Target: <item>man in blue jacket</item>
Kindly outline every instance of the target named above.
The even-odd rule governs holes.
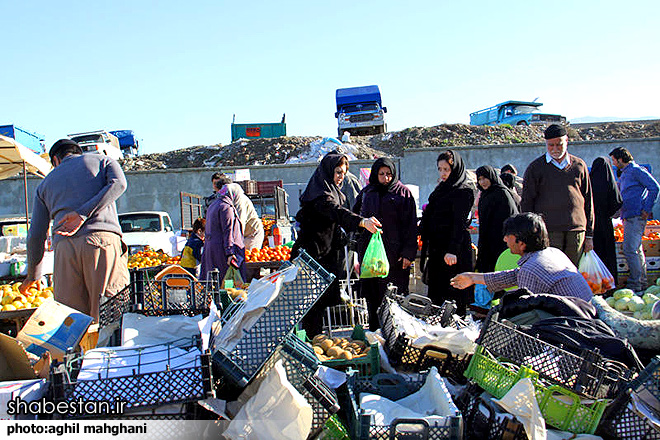
[[[652,209],[659,192],[660,186],[649,172],[634,162],[632,154],[626,149],[622,147],[617,147],[609,153],[613,163],[621,173],[618,185],[620,190],[623,201],[621,209],[621,216],[624,226],[623,252],[628,264],[630,272],[627,282],[627,287],[639,294],[642,294],[647,282],[646,271],[646,263],[642,245],[642,238],[647,221],[652,215]]]

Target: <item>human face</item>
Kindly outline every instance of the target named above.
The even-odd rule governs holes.
[[[437,167],[439,175],[441,181],[446,181],[450,175],[452,170],[451,165],[445,160],[441,160],[437,162]]]
[[[487,190],[491,185],[491,183],[490,179],[489,179],[484,176],[479,176],[478,179],[478,183],[483,190]]]
[[[547,150],[551,157],[557,161],[561,161],[565,158],[567,151],[568,140],[568,136],[566,135],[556,138],[546,139],[546,144]]]
[[[385,166],[382,166],[378,171],[378,182],[382,185],[387,185],[392,181],[393,177],[393,175],[389,167]]]
[[[526,248],[526,244],[522,242],[517,240],[516,236],[509,234],[504,236],[503,240],[505,241],[512,254],[523,255]]]
[[[334,179],[333,177],[334,182],[337,186],[341,185],[347,172],[348,168],[345,164],[340,166],[336,167],[334,171]]]
[[[618,159],[612,156],[610,156],[612,161],[612,163],[616,168],[620,170],[624,168],[625,167],[625,163],[621,160]]]

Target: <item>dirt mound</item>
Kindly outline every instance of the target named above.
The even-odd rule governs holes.
[[[227,145],[196,146],[163,153],[150,154],[124,160],[122,165],[125,170],[147,170],[160,169],[281,164],[310,159],[310,150],[321,141],[322,137],[306,137],[292,136],[267,139],[242,139]],[[404,149],[462,146],[534,143],[543,141],[543,127],[531,126],[476,126],[460,124],[443,124],[432,127],[413,127],[401,131],[369,136],[351,136],[349,141],[353,154],[360,159],[371,159],[382,156],[402,156]],[[570,126],[568,127],[569,137],[572,141],[589,140],[603,140],[660,137],[660,122],[651,120],[647,123],[643,122],[618,122]]]

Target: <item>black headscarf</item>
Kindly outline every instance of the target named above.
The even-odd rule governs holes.
[[[515,190],[515,177],[513,174],[506,172],[500,174],[500,178],[504,186],[511,190]]]
[[[487,165],[477,168],[476,173],[477,179],[480,177],[484,177],[488,179],[491,184],[489,188],[485,191],[490,191],[491,189],[495,189],[495,187],[501,187],[504,189],[506,189],[500,177],[492,166]],[[484,192],[480,185],[478,185],[479,189]]]
[[[447,150],[447,152],[451,152],[453,156],[453,165],[450,166],[452,170],[447,180],[439,183],[429,197],[429,203],[434,199],[441,198],[445,196],[453,190],[467,185],[467,173],[462,159],[459,153],[454,150]]]
[[[395,164],[390,158],[383,157],[376,160],[372,166],[370,175],[369,180],[369,185],[370,185],[379,192],[385,193],[385,192],[393,190],[395,185],[398,181],[398,177]],[[389,168],[392,174],[392,178],[390,182],[386,185],[381,184],[378,179],[378,173],[381,167],[385,167]]]
[[[335,170],[342,158],[347,156],[334,150],[328,153],[324,156],[311,177],[304,192],[300,195],[300,204],[310,202],[322,196],[328,197],[332,199],[339,205],[344,204],[345,196],[334,182],[334,174]]]
[[[605,217],[612,217],[620,207],[622,202],[621,195],[615,180],[613,171],[606,157],[600,156],[593,161],[591,170],[589,174],[591,182],[594,207],[597,214],[605,214]]]

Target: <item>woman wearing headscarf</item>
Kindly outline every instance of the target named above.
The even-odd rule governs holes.
[[[208,272],[218,268],[220,279],[224,277],[230,265],[238,268],[243,279],[246,280],[245,261],[245,250],[240,221],[236,210],[230,199],[227,186],[217,180],[214,184],[217,191],[217,196],[207,209],[205,232],[205,244],[202,259],[200,279],[208,279]]]
[[[400,294],[406,295],[408,291],[410,267],[416,256],[417,248],[417,221],[415,200],[409,189],[399,181],[395,164],[390,158],[378,158],[372,166],[368,184],[358,195],[353,211],[364,217],[376,217],[382,224],[382,239],[390,266],[388,277],[361,279],[360,284],[361,296],[367,300],[369,316],[369,327],[374,332],[379,326],[377,310],[383,299],[388,283],[395,284]],[[361,264],[372,235],[364,230],[358,238],[358,255]]]
[[[519,194],[517,190],[516,183],[516,178],[514,174],[507,172],[502,172],[499,176],[504,186],[510,191],[517,208],[519,209],[521,200],[521,196]]]
[[[340,276],[344,270],[344,247],[347,243],[346,235],[342,228],[347,232],[357,231],[360,226],[374,233],[382,224],[375,218],[363,218],[343,206],[345,197],[339,189],[348,170],[348,157],[336,151],[332,151],[324,156],[308,183],[305,190],[300,197],[300,209],[295,216],[300,228],[297,239],[292,249],[291,257],[295,258],[301,249],[305,250],[308,254],[329,272]],[[326,308],[340,303],[338,280],[336,279],[303,319],[303,326],[309,335],[316,335],[322,331],[322,315]]]
[[[263,224],[257,213],[251,200],[246,196],[242,187],[236,183],[230,183],[226,185],[228,190],[228,194],[237,212],[240,221],[244,239],[245,248],[250,250],[255,248],[262,249],[264,238],[264,231]]]
[[[479,237],[476,270],[482,273],[493,272],[498,258],[503,251],[507,249],[507,245],[503,240],[503,224],[506,219],[519,212],[511,191],[504,186],[496,171],[492,166],[487,165],[479,167],[476,171],[478,186],[481,192],[478,204],[479,226]]]
[[[618,283],[615,241],[612,222],[612,218],[622,206],[622,198],[618,187],[616,183],[613,171],[606,157],[598,157],[593,161],[591,170],[589,174],[591,181],[595,219],[593,236],[594,250],[614,277],[615,283]]]
[[[468,230],[471,209],[474,203],[474,188],[468,180],[464,163],[459,153],[453,150],[448,150],[439,154],[437,161],[437,167],[440,178],[438,184],[429,197],[429,201],[422,217],[421,229],[422,239],[422,252],[421,263],[425,281],[428,286],[428,297],[436,304],[440,305],[446,300],[456,300],[459,314],[465,314],[467,302],[471,302],[472,290],[469,288],[461,291],[450,286],[450,279],[461,272],[473,270],[473,265],[470,234]]]

